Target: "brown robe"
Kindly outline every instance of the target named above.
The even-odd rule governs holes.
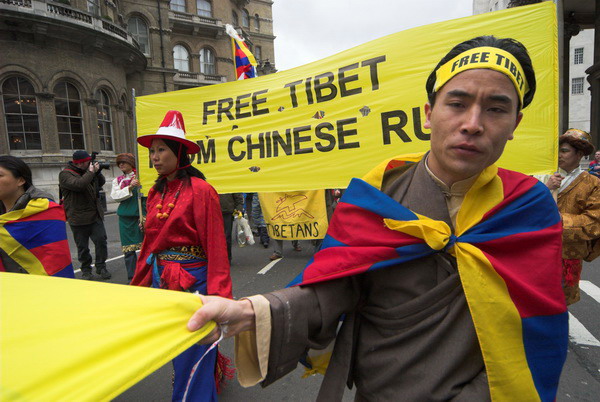
[[[563,259],[574,259],[591,261],[600,255],[600,208],[600,179],[583,171],[573,182],[558,194],[557,202],[563,221]],[[580,300],[579,281],[572,286],[564,282],[563,287],[567,305],[572,304]]]
[[[435,400],[484,401],[490,398],[483,360],[454,259],[447,254],[440,253],[435,255],[389,268],[309,286],[290,288],[265,295],[271,305],[272,329],[267,377],[261,385],[266,386],[294,369],[307,348],[323,349],[335,338],[334,351],[317,400],[342,400],[344,384],[357,385],[356,400],[431,401]],[[443,193],[426,171],[421,161],[415,168],[400,167],[387,172],[384,180],[383,191],[413,211],[452,225]],[[336,330],[342,313],[347,315],[336,338]]]

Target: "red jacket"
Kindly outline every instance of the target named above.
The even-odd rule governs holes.
[[[145,229],[145,235],[137,265],[136,272],[131,285],[150,286],[152,281],[152,267],[145,262],[151,253],[157,253],[172,247],[182,246],[201,245],[206,255],[207,261],[207,284],[208,294],[232,298],[232,289],[229,264],[222,217],[218,195],[212,186],[200,178],[192,177],[190,181],[176,179],[167,183],[163,208],[159,211],[156,207],[161,201],[161,194],[156,191],[154,187],[149,191],[147,202],[147,217]],[[170,209],[167,205],[172,202],[175,192],[182,185],[179,197],[174,203],[174,208]],[[165,219],[158,219],[157,212],[169,212],[169,217]]]

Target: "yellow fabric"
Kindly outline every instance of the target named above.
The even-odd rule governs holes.
[[[137,131],[139,136],[155,133],[165,113],[176,105],[184,116],[188,139],[199,143],[203,151],[193,157],[192,165],[201,169],[219,193],[242,192],[276,192],[336,188],[345,188],[352,177],[362,177],[381,160],[400,154],[423,152],[429,148],[430,130],[424,128],[425,83],[434,66],[456,44],[479,35],[516,38],[526,46],[531,57],[538,84],[535,97],[498,163],[502,167],[528,174],[547,174],[556,171],[558,155],[558,45],[556,6],[552,1],[514,8],[418,27],[393,34],[300,67],[256,78],[138,97],[136,101]],[[149,190],[157,176],[150,164],[148,149],[139,146],[139,171],[145,192]]]
[[[459,73],[472,69],[491,69],[499,72],[507,76],[512,82],[518,94],[521,106],[522,108],[524,95],[529,89],[525,76],[524,71],[517,59],[510,53],[501,49],[490,47],[478,47],[463,52],[440,67],[436,73],[436,82],[433,88],[436,92],[447,82]]]
[[[4,273],[0,273],[0,293],[2,336],[0,340],[1,363],[0,370],[0,400],[7,401],[109,401],[184,351],[210,332],[216,325],[211,322],[197,332],[189,332],[185,326],[190,317],[201,305],[200,297],[189,293],[44,276]]]
[[[285,192],[271,193],[259,193],[260,206],[263,213],[269,236],[273,239],[282,240],[296,240],[321,239],[325,236],[328,226],[328,222],[324,190]]]

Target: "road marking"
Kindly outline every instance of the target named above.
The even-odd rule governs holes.
[[[124,257],[124,255],[122,255],[112,258],[106,260],[105,262],[110,262]],[[75,273],[82,272],[80,271],[82,270],[78,269],[74,271]],[[95,264],[93,264],[92,263],[91,268],[94,268],[95,266]]]
[[[276,264],[283,259],[283,257],[272,261],[268,264],[262,269],[256,274],[259,274],[263,275],[265,274]]]
[[[593,336],[585,327],[581,322],[570,313],[569,314],[569,337],[572,342],[579,345],[600,346],[600,341]]]
[[[595,285],[591,282],[586,280],[581,280],[579,284],[580,289],[582,290],[591,297],[599,303],[600,303],[600,288]]]

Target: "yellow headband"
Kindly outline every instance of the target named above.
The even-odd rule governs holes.
[[[512,81],[519,97],[521,107],[523,107],[523,99],[525,94],[529,89],[522,67],[515,57],[510,53],[501,49],[493,47],[477,47],[466,51],[460,54],[443,65],[436,72],[436,82],[434,86],[434,91],[436,92],[451,79],[456,75],[467,70],[474,69],[491,69],[504,74]]]

